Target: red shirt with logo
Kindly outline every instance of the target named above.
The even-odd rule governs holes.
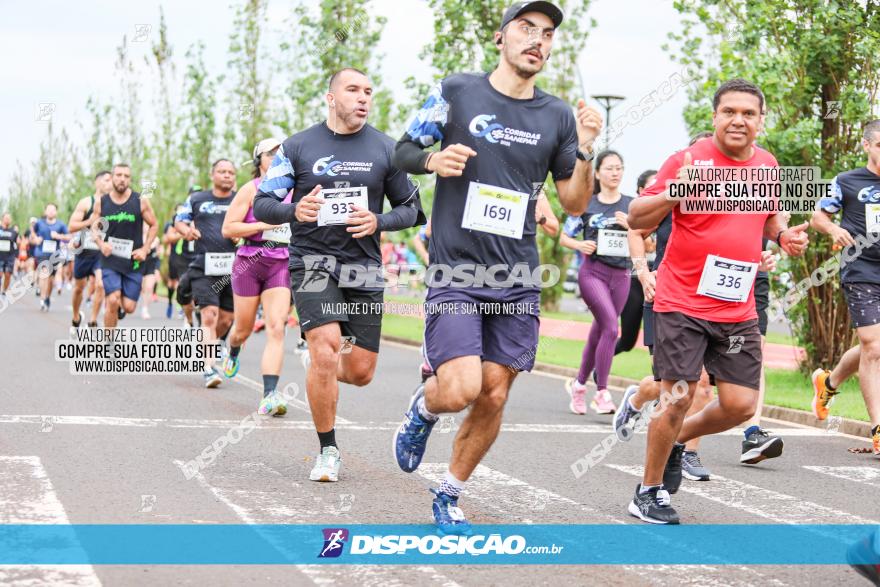
[[[697,293],[706,258],[710,255],[759,264],[765,223],[771,214],[683,214],[677,205],[673,210],[672,229],[664,257],[657,272],[656,290],[653,308],[655,312],[679,312],[692,317],[715,322],[741,322],[757,318],[753,286],[746,302],[725,301]],[[775,156],[755,145],[753,157],[745,161],[735,161],[723,154],[714,144],[711,136],[669,157],[658,172],[656,181],[640,195],[653,196],[662,193],[667,188],[667,182],[676,180],[686,152],[691,152],[693,166],[731,166],[773,167],[778,166]]]

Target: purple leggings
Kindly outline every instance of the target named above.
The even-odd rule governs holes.
[[[618,333],[618,319],[627,300],[630,286],[630,269],[611,267],[588,256],[581,265],[578,277],[581,296],[593,315],[594,319],[591,326],[588,339],[583,352],[581,364],[577,379],[578,383],[585,383],[590,372],[595,369],[598,389],[606,389]]]

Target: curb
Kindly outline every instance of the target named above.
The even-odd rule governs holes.
[[[829,426],[829,422],[838,422],[837,432],[862,437],[870,438],[871,423],[843,418],[832,420],[820,421],[810,412],[772,405],[765,405],[762,410],[762,416],[795,424],[828,430],[829,434],[833,434]],[[576,369],[568,367],[536,362],[533,372],[569,377],[574,377],[578,374]],[[630,385],[637,385],[639,381],[634,379],[617,376],[609,375],[608,382],[610,386],[624,389]],[[382,335],[383,340],[418,348],[421,344],[405,338],[387,335]]]

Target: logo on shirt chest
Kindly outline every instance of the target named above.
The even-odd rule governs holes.
[[[350,175],[355,172],[364,172],[368,173],[372,171],[373,162],[369,161],[343,161],[335,159],[333,154],[316,160],[312,168],[312,173],[317,176],[330,176],[330,177]]]
[[[201,204],[198,209],[199,213],[204,214],[225,214],[229,207],[230,206],[226,204],[220,205],[210,201]]]
[[[495,121],[497,117],[493,114],[479,114],[472,118],[467,128],[473,137],[482,138],[491,143],[509,146],[513,143],[536,146],[541,138],[541,133],[534,133],[510,127]]]
[[[858,193],[857,197],[859,202],[876,203],[880,202],[880,191],[873,185],[861,189]]]

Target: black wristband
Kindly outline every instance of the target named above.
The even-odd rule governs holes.
[[[782,233],[784,233],[787,229],[788,228],[783,228],[785,229],[780,230],[776,236],[776,237],[775,241],[777,245],[781,247],[781,243],[780,240]]]

